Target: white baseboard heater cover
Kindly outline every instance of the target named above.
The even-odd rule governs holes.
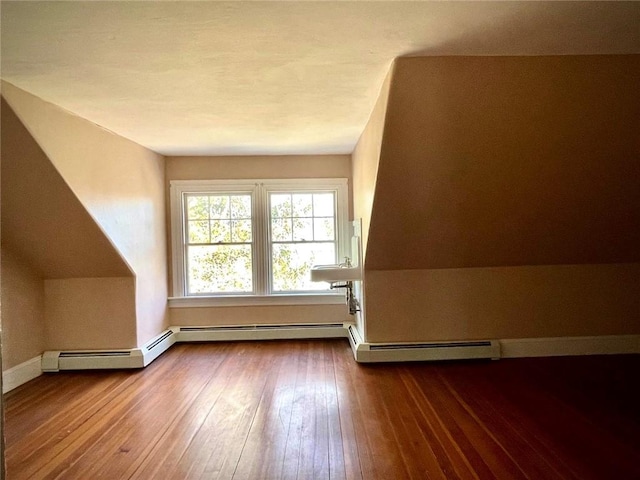
[[[427,342],[413,343],[367,343],[361,341],[359,333],[354,326],[349,326],[349,339],[353,349],[355,358],[359,362],[365,363],[380,362],[428,361],[474,359],[500,359],[500,342],[496,340],[462,341]]]
[[[43,372],[56,372],[62,370],[107,369],[117,369],[140,368],[143,366],[142,361],[142,352],[138,349],[133,349],[129,350],[97,351],[45,351],[42,358],[42,368]]]
[[[346,323],[319,323],[313,324],[243,325],[214,326],[171,327],[140,348],[110,350],[46,351],[42,357],[42,372],[56,372],[62,370],[107,369],[122,369],[143,368],[177,342],[196,342],[295,339],[331,338],[348,338],[356,360],[363,363],[380,362],[476,359],[500,359],[500,343],[495,340],[379,344],[363,342],[360,333],[354,325]]]
[[[170,328],[153,339],[145,345],[142,349],[143,367],[145,367],[167,350],[175,343],[178,341],[178,336],[179,330],[174,327],[170,327]]]
[[[322,323],[318,324],[295,324],[259,325],[213,326],[179,327],[179,336],[178,341],[183,342],[214,341],[264,340],[289,339],[334,338],[344,338],[347,334],[347,324],[339,323]]]
[[[42,372],[55,372],[63,370],[112,369],[125,369],[144,368],[176,342],[220,341],[259,340],[323,338],[344,338],[347,334],[347,324],[339,323],[325,323],[319,324],[244,325],[236,326],[208,326],[186,327],[171,327],[153,339],[141,348],[110,350],[45,351],[42,357]]]
[[[120,369],[126,369],[143,368],[165,351],[176,341],[177,329],[172,328],[163,332],[141,348],[110,350],[45,351],[42,357],[42,372],[56,372],[62,370]]]

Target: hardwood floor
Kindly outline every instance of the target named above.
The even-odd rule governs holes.
[[[640,356],[571,357],[421,364],[357,365],[345,340],[252,342],[177,345],[144,370],[124,372],[77,372],[44,375],[6,395],[7,480],[32,479],[343,479],[640,479]]]

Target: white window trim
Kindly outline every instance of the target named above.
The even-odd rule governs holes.
[[[251,306],[262,306],[266,305],[275,306],[316,305],[341,305],[345,304],[345,297],[344,293],[332,291],[333,292],[306,294],[276,294],[264,296],[258,295],[234,295],[171,297],[168,300],[168,307],[173,308],[216,307]]]
[[[336,221],[338,232],[337,253],[338,261],[350,255],[350,247],[348,213],[348,187],[346,178],[320,178],[318,179],[250,179],[228,180],[170,180],[170,190],[173,296],[170,300],[170,306],[179,307],[190,306],[208,306],[255,305],[262,304],[283,305],[339,303],[343,296],[341,292],[330,291],[324,292],[312,292],[270,293],[270,272],[266,271],[270,265],[268,259],[270,244],[267,221],[264,215],[255,214],[260,206],[266,206],[269,192],[303,190],[336,191]],[[183,202],[184,195],[188,193],[226,192],[253,193],[252,211],[256,219],[254,237],[267,239],[264,246],[254,241],[252,251],[257,268],[254,274],[254,294],[186,295],[185,246],[185,212]]]

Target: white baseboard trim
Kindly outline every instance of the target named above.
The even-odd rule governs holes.
[[[623,354],[640,353],[640,335],[616,335],[612,336],[559,337],[514,339],[506,339],[500,340],[501,350],[503,358],[557,356],[584,355]]]
[[[243,325],[178,327],[178,342],[242,341],[326,338],[343,338],[347,336],[347,328],[349,324],[339,323],[329,324],[290,324],[268,325]]]
[[[356,361],[364,363],[373,362],[391,362],[445,360],[476,358],[508,358],[583,355],[624,354],[640,354],[640,335],[631,335],[533,338],[492,340],[489,345],[474,347],[473,342],[432,342],[424,344],[371,344],[363,342],[361,334],[355,326],[350,326],[349,331],[349,339]],[[401,347],[411,345],[409,349]]]
[[[41,366],[42,356],[38,356],[33,358],[2,372],[2,394],[6,393],[41,375],[43,372]]]

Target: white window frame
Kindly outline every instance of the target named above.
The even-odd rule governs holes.
[[[346,178],[326,178],[322,179],[250,179],[228,180],[175,180],[170,183],[172,260],[173,274],[173,296],[170,300],[170,306],[175,307],[217,305],[258,304],[296,304],[339,303],[343,302],[342,292],[331,291],[293,292],[273,292],[271,284],[270,259],[271,240],[270,229],[269,194],[280,192],[335,192],[336,206],[337,261],[341,262],[344,257],[350,256],[350,246],[348,212],[348,187]],[[185,220],[186,214],[184,198],[189,194],[205,194],[226,193],[252,194],[252,253],[254,265],[253,293],[230,293],[195,295],[186,295],[186,224]]]

